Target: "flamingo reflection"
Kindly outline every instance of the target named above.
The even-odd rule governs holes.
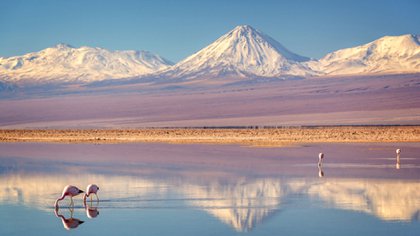
[[[73,213],[74,209],[73,208],[69,208],[70,214],[70,218],[65,218],[65,216],[61,214],[58,213],[58,208],[55,208],[54,212],[56,217],[61,219],[63,226],[66,230],[74,229],[78,227],[79,225],[84,223],[85,222],[81,220],[76,218],[73,218]]]
[[[99,214],[98,207],[96,206],[92,206],[92,202],[90,202],[90,205],[85,203],[84,201],[84,205],[87,217],[91,219],[96,218]]]
[[[324,173],[321,165],[318,165],[318,175],[320,178],[324,177]]]

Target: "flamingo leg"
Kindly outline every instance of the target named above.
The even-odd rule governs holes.
[[[70,197],[71,201],[70,206],[74,207],[74,203],[72,197]]]
[[[90,200],[92,203],[92,193],[90,196]]]
[[[99,198],[97,194],[95,194],[97,201],[98,204],[99,202]]]

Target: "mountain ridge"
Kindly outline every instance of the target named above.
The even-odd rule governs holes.
[[[113,51],[97,47],[90,47],[84,46],[76,48],[68,44],[60,43],[54,46],[39,51],[26,54],[22,56],[17,56],[5,58],[0,58],[0,79],[11,82],[30,80],[41,81],[47,81],[70,82],[74,81],[87,82],[109,79],[122,78],[147,74],[172,65],[173,63],[166,59],[148,51],[123,50],[121,51],[117,50]]]
[[[61,43],[37,52],[28,53],[22,56],[6,57],[0,57],[0,82],[10,85],[15,83],[25,86],[25,84],[60,83],[90,83],[125,79],[137,81],[147,79],[150,83],[154,80],[159,82],[184,80],[223,79],[240,79],[281,78],[356,75],[420,73],[420,35],[408,34],[397,36],[385,36],[366,44],[334,51],[317,60],[299,55],[290,51],[280,43],[266,34],[248,25],[240,25],[218,38],[212,43],[175,64],[164,58],[148,51],[120,50],[113,51],[98,47],[74,47],[68,44]]]
[[[365,74],[383,74],[420,72],[420,50],[419,35],[405,34],[406,35],[394,36],[385,36],[368,43],[354,47],[342,49],[329,53],[317,61],[308,63],[308,66],[315,70],[320,71],[328,75]]]

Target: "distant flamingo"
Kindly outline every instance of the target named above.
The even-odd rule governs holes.
[[[84,223],[84,221],[82,221],[76,218],[73,218],[73,210],[70,210],[71,214],[70,218],[65,218],[63,215],[59,214],[58,213],[58,209],[57,207],[54,211],[56,217],[60,218],[62,222],[64,228],[67,230],[73,229],[78,227],[79,225]],[[70,209],[72,209],[71,207]]]
[[[98,186],[94,184],[91,184],[87,186],[86,192],[83,198],[83,201],[86,202],[86,198],[90,196],[90,201],[92,201],[92,194],[96,194],[95,195],[97,199],[97,202],[99,202],[99,199],[97,195],[97,190],[98,192],[99,188]]]
[[[396,169],[400,169],[400,157],[401,149],[396,149],[397,158],[396,156],[397,159],[396,162],[397,160],[396,165]]]
[[[62,200],[67,196],[70,196],[71,201],[70,206],[74,206],[74,203],[72,197],[79,195],[81,193],[83,193],[83,191],[76,187],[71,185],[67,185],[64,189],[60,198],[57,199],[55,203],[55,207],[58,208],[58,202]]]
[[[324,154],[323,153],[319,153],[319,157],[318,166],[321,166],[322,165],[322,161],[324,157]]]

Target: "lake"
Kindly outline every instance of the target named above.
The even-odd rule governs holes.
[[[277,148],[244,147],[235,145],[167,144],[136,143],[132,144],[54,144],[32,143],[0,143],[0,235],[125,235],[382,235],[420,235],[420,143],[316,144]],[[89,202],[84,206],[81,195],[74,197],[74,208],[69,208],[70,199],[61,200],[58,211],[53,207],[55,199],[60,196],[64,186],[71,184],[84,189],[93,182],[100,187],[98,194],[100,201]],[[317,165],[319,151],[326,155],[321,168]],[[400,163],[398,165],[395,151],[401,147]]]

